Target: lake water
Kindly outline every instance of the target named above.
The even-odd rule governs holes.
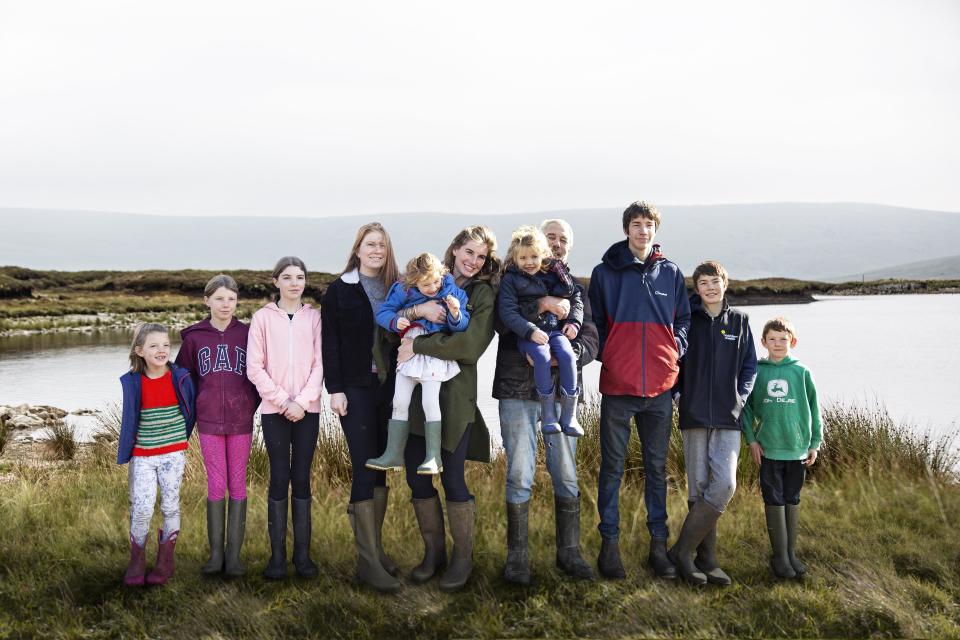
[[[757,341],[764,321],[781,314],[793,320],[800,337],[794,354],[813,370],[822,402],[884,404],[895,419],[941,435],[960,425],[960,341],[953,341],[949,327],[960,318],[960,295],[923,295],[828,297],[811,304],[746,307]],[[49,404],[71,411],[86,408],[95,409],[120,400],[119,376],[125,371],[130,338],[126,332],[97,332],[0,338],[0,405]],[[497,343],[496,338],[479,363],[479,403],[496,444],[500,443],[496,403],[490,396]],[[594,363],[584,369],[584,386],[589,394],[597,391],[600,364]],[[90,420],[73,420],[83,431],[89,428]],[[758,343],[758,354],[765,354]]]

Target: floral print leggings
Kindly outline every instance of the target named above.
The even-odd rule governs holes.
[[[185,450],[153,456],[136,456],[132,458],[129,467],[129,480],[131,521],[130,534],[133,541],[141,547],[145,544],[149,531],[159,485],[161,511],[163,515],[163,525],[164,541],[180,529],[180,509],[179,496],[186,460]]]

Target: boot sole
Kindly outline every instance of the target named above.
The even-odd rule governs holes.
[[[378,465],[369,463],[365,463],[365,467],[369,469],[380,471],[403,470],[404,466],[402,464],[398,465]]]
[[[420,475],[438,475],[444,471],[442,466],[435,471],[431,470],[420,470],[418,467],[417,474]]]

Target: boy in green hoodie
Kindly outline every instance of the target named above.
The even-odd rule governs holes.
[[[743,429],[753,458],[760,468],[760,487],[765,506],[766,522],[772,548],[771,568],[778,578],[802,577],[806,572],[806,566],[798,560],[795,553],[801,487],[804,483],[806,467],[814,465],[822,442],[822,424],[816,389],[810,370],[789,354],[797,343],[797,335],[791,321],[779,316],[764,324],[761,344],[768,352],[768,358],[759,360],[756,382],[743,410]]]

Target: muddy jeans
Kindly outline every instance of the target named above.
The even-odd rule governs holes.
[[[131,509],[131,536],[136,543],[141,546],[145,543],[149,530],[159,485],[161,510],[163,515],[163,531],[165,536],[180,530],[180,511],[179,496],[185,465],[186,451],[177,451],[170,453],[152,456],[134,456],[129,463],[129,485]]]

